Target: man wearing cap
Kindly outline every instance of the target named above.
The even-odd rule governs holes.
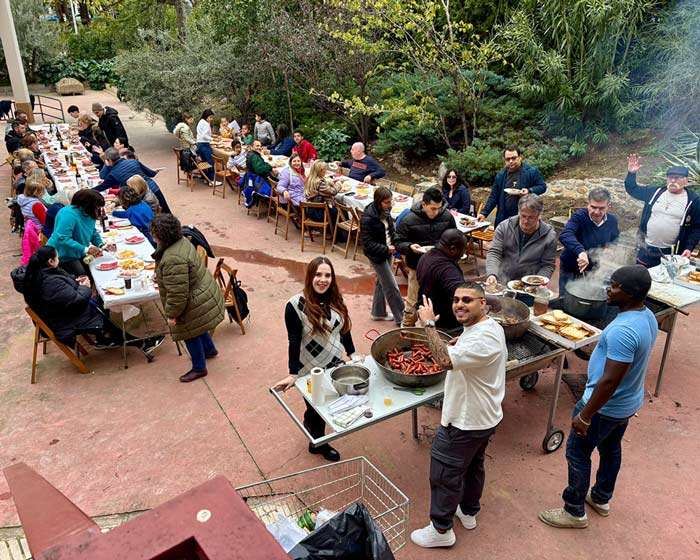
[[[641,166],[639,155],[631,154],[628,158],[628,172],[625,182],[625,188],[628,194],[645,203],[640,223],[640,234],[643,243],[637,255],[637,262],[648,268],[660,265],[661,255],[673,253],[688,257],[700,239],[700,197],[694,192],[686,188],[688,181],[688,169],[683,166],[673,166],[668,169],[666,186],[638,186],[636,179],[636,175]]]
[[[92,112],[99,118],[99,126],[106,136],[109,141],[110,145],[114,145],[115,140],[120,137],[126,140],[125,144],[129,145],[127,133],[118,115],[118,111],[108,106],[104,107],[99,103],[92,103]]]
[[[559,528],[585,528],[588,524],[585,508],[585,502],[599,515],[606,517],[611,513],[610,505],[622,457],[622,440],[630,418],[642,407],[645,396],[644,384],[649,357],[658,333],[658,326],[654,314],[642,304],[651,285],[651,275],[641,264],[619,268],[613,273],[607,293],[607,304],[619,307],[619,315],[604,329],[588,364],[588,377],[584,394],[575,406],[566,451],[568,467],[568,485],[563,494],[564,508],[541,511],[538,518],[548,525]],[[591,455],[597,447],[600,457],[595,483],[589,491],[591,469]]]

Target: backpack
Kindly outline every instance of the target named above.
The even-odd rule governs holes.
[[[15,290],[20,293],[24,295],[24,283],[26,272],[26,266],[21,266],[11,270],[10,274]]]
[[[6,198],[6,204],[11,213],[10,217],[11,231],[13,233],[17,233],[23,236],[24,230],[24,223],[25,219],[20,206],[16,198]]]
[[[233,297],[234,297],[242,320],[248,317],[250,313],[248,305],[248,296],[244,289],[241,286],[241,280],[235,279],[229,274],[229,279],[231,282]],[[237,322],[237,318],[235,312],[235,307],[231,305],[226,307],[226,309],[231,319]],[[219,270],[219,279],[223,285],[227,285],[223,270]],[[221,258],[220,263],[225,259]]]

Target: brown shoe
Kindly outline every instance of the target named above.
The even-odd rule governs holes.
[[[205,376],[209,373],[206,369],[202,370],[196,370],[192,369],[183,375],[179,378],[181,382],[186,383],[191,382]]]
[[[215,357],[219,354],[218,350],[214,350],[214,351],[209,353],[205,353],[205,359],[210,359]]]

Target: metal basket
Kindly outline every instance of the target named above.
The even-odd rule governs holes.
[[[338,512],[357,502],[362,502],[367,508],[375,521],[381,529],[394,553],[405,545],[409,511],[409,499],[369,461],[364,457],[354,458],[239,487],[235,489],[264,524],[275,522],[278,513],[298,520],[307,510],[316,511],[321,508]]]

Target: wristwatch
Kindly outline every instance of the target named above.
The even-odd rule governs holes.
[[[427,320],[424,326],[426,327],[435,328],[436,326],[435,321],[433,320]]]

